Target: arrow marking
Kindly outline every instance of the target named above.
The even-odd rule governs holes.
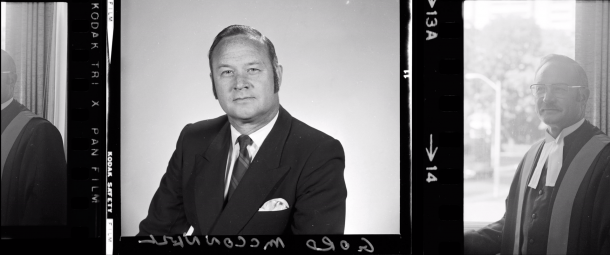
[[[433,141],[433,137],[431,133],[430,138],[430,149],[429,151],[427,147],[426,150],[429,160],[432,162],[436,152],[437,152],[438,147],[437,147],[433,149],[433,145],[432,147]]]

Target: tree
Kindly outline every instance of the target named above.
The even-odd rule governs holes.
[[[529,90],[529,86],[532,82],[538,61],[541,56],[540,50],[541,44],[541,30],[534,20],[515,16],[504,16],[493,20],[481,30],[471,29],[465,29],[465,73],[471,72],[483,74],[492,80],[502,84],[502,138],[503,142],[510,141],[518,143],[529,143],[541,136],[539,129],[540,121],[536,116],[534,99]],[[477,109],[470,100],[465,100],[465,114],[469,114],[475,111],[486,112],[493,117],[494,91],[481,84],[473,84],[478,81],[467,81],[465,85],[465,96],[478,100],[484,100],[478,103],[485,109]]]

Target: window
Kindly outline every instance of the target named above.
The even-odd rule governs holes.
[[[2,2],[2,48],[15,60],[17,78],[12,97],[37,115],[46,119],[57,127],[66,145],[66,121],[67,51],[67,3],[35,2],[12,2],[8,3]]]
[[[464,108],[464,217],[465,225],[474,222],[485,224],[499,220],[505,212],[505,200],[518,165],[525,154],[532,144],[544,136],[545,127],[536,114],[534,99],[528,87],[533,82],[536,69],[541,57],[551,53],[565,55],[574,59],[575,51],[575,1],[466,1],[464,5],[464,54],[465,61]]]

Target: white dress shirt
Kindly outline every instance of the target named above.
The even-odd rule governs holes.
[[[584,118],[569,127],[563,129],[557,137],[558,138],[553,138],[548,131],[545,134],[545,142],[534,172],[528,186],[536,190],[542,171],[546,161],[547,165],[547,173],[545,186],[554,187],[560,171],[562,167],[563,157],[564,138],[579,128],[584,122]]]
[[[224,197],[226,198],[230,184],[230,180],[235,162],[239,156],[240,147],[237,138],[242,135],[230,124],[231,136],[231,147],[229,153],[225,175],[225,182]],[[253,133],[249,135],[253,142],[250,146],[247,147],[248,152],[251,162],[255,156],[261,146],[273,127],[276,122],[279,115],[279,110],[273,119],[268,123],[260,129]],[[187,236],[191,236],[194,231],[194,229],[192,225],[186,233]]]
[[[1,110],[4,110],[13,100],[13,98],[11,98],[5,102],[1,104]]]
[[[230,181],[235,163],[239,156],[240,146],[237,140],[242,134],[237,131],[232,125],[230,125],[232,145],[230,149],[229,154],[227,161],[227,170],[225,173],[225,185],[224,194],[225,199],[230,185]],[[250,161],[255,158],[256,154],[273,127],[276,121],[279,114],[279,110],[271,121],[261,128],[255,132],[249,135],[253,142],[250,146],[247,147],[248,153],[250,157]]]

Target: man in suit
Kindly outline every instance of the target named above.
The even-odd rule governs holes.
[[[347,192],[343,174],[345,165],[344,152],[340,142],[294,118],[280,105],[278,92],[282,81],[282,67],[278,62],[274,47],[270,40],[254,28],[240,25],[233,25],[224,29],[216,37],[208,53],[211,72],[212,88],[215,96],[226,115],[188,125],[181,132],[174,152],[158,189],[153,198],[146,218],[140,223],[138,235],[180,235],[184,233],[199,235],[271,235],[294,234],[343,234],[344,230]]]
[[[17,80],[16,68],[13,58],[2,49],[2,91],[1,95],[2,107],[1,115],[2,127],[2,151],[1,219],[2,226],[45,225],[65,225],[67,216],[67,183],[66,162],[61,135],[55,126],[45,119],[36,115],[13,98],[14,87]]]
[[[575,61],[565,56],[551,54],[543,58],[536,73],[535,84],[530,86],[535,97],[539,117],[548,127],[545,133],[545,139],[534,144],[519,165],[506,200],[506,212],[502,219],[476,231],[464,232],[464,254],[610,254],[610,138],[599,129],[584,119],[586,104],[589,94],[587,77],[582,67]]]

